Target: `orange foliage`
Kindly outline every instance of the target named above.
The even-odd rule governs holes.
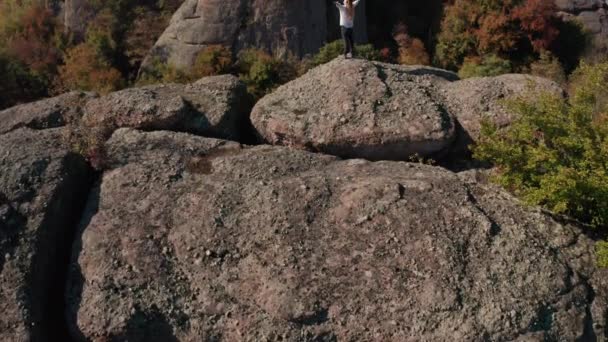
[[[512,15],[520,24],[531,43],[535,51],[538,52],[548,49],[559,34],[556,24],[554,15],[556,12],[556,6],[553,1],[539,0],[527,0],[521,5],[514,9]]]
[[[14,37],[13,37],[8,45],[8,52],[27,66],[32,70],[38,73],[52,73],[60,59],[59,53],[53,44],[53,40],[56,24],[53,15],[51,11],[40,6],[32,6],[26,10],[21,20],[22,30]]]
[[[123,84],[122,75],[118,70],[112,67],[99,56],[94,47],[87,44],[81,44],[68,50],[65,59],[65,65],[59,68],[59,72],[58,91],[75,90],[90,90],[105,93],[121,88]]]
[[[409,65],[430,65],[430,59],[423,42],[419,39],[413,37],[406,46],[399,48],[399,63]]]
[[[511,19],[505,12],[491,12],[484,16],[480,21],[480,28],[475,32],[478,39],[479,49],[480,53],[505,52],[510,51],[516,44],[518,40],[518,32],[511,29],[512,23]]]
[[[506,56],[521,63],[525,63],[531,59],[536,57],[540,52],[549,48],[559,35],[558,22],[555,18],[556,9],[554,1],[544,0],[454,0],[445,10],[445,14],[441,26],[442,30],[438,36],[436,51],[436,58],[441,65],[454,68],[461,65],[466,57],[489,55]]]
[[[393,31],[393,36],[398,46],[399,55],[398,60],[399,64],[414,65],[430,65],[430,58],[423,43],[420,39],[412,37],[408,34],[406,24],[400,23],[396,25]]]
[[[232,56],[232,52],[228,48],[221,45],[211,45],[206,47],[198,54],[191,71],[197,78],[209,76],[225,74],[229,73],[233,63]]]

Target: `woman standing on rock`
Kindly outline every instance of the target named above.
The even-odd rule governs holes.
[[[357,5],[359,4],[360,0],[344,0],[344,5],[343,5],[336,1],[335,4],[339,10],[340,14],[340,21],[341,31],[345,46],[344,55],[345,53],[345,58],[352,58],[353,54],[354,44],[353,31],[355,16],[355,10]]]

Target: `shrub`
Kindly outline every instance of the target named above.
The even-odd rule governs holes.
[[[58,92],[69,90],[81,90],[96,91],[102,93],[107,93],[122,88],[124,83],[121,73],[110,65],[102,56],[99,56],[95,48],[87,44],[81,44],[68,50],[65,57],[65,65],[60,67],[58,80],[56,86]]]
[[[430,64],[430,59],[423,42],[420,39],[412,37],[408,34],[407,26],[401,23],[396,26],[393,33],[393,38],[397,44],[399,53],[398,60],[399,64],[414,65],[426,65]]]
[[[199,53],[193,66],[191,72],[194,78],[198,78],[215,75],[226,74],[230,72],[233,64],[231,51],[226,47],[219,45],[213,45],[205,48]]]
[[[564,84],[566,81],[566,75],[562,66],[558,59],[553,56],[550,52],[545,51],[541,53],[541,54],[539,59],[530,65],[530,73],[534,75],[551,79],[560,84]]]
[[[108,160],[105,148],[105,142],[112,132],[109,127],[88,127],[79,122],[78,123],[70,122],[62,132],[63,143],[72,151],[84,157],[91,165],[96,170],[101,170],[105,167]]]
[[[484,125],[479,143],[474,149],[474,158],[493,163],[498,169],[494,179],[530,204],[541,205],[556,213],[569,215],[583,222],[606,231],[608,224],[608,134],[608,105],[605,101],[608,84],[608,63],[594,66],[584,65],[577,71],[578,79],[569,101],[546,94],[534,100],[510,100],[510,107],[518,116],[511,126],[500,131],[490,125]]]
[[[510,61],[501,58],[494,55],[489,55],[482,58],[467,58],[458,73],[461,78],[495,76],[511,72],[512,68]]]
[[[247,84],[248,90],[254,97],[259,98],[269,91],[276,85],[280,83],[278,79],[278,62],[272,58],[273,57],[261,50],[253,49],[243,50],[239,55],[237,67],[239,71],[239,75],[243,81]]]
[[[608,114],[607,110],[608,106],[608,89],[606,85],[608,82],[608,62],[592,65],[587,64],[583,62],[580,67],[571,74],[569,88],[570,95],[579,105],[585,105],[586,107],[579,110],[584,110],[590,113],[590,114],[597,123],[607,123],[601,121],[601,118]]]
[[[343,55],[344,49],[344,44],[342,40],[336,40],[336,41],[329,43],[322,47],[319,51],[313,58],[313,65],[316,66],[327,63],[331,61],[339,56]],[[376,61],[381,60],[381,56],[380,52],[375,49],[370,43],[365,45],[360,45],[356,46],[355,50],[356,54],[362,58]]]
[[[598,266],[608,268],[608,241],[601,241],[596,244],[596,253],[598,261]]]
[[[276,58],[261,50],[253,49],[249,49],[241,52],[238,59],[237,66],[240,78],[247,85],[249,93],[255,98],[260,98],[280,85],[292,80],[300,74],[298,65],[294,61],[289,59],[283,60]]]
[[[154,58],[149,65],[143,68],[138,80],[137,79],[136,85],[141,86],[162,83],[188,83],[192,81],[191,77],[188,73],[165,62],[158,58]]]
[[[411,65],[430,65],[430,59],[428,54],[425,49],[424,44],[421,40],[416,38],[412,38],[403,46],[399,47],[399,56],[398,61],[400,64]]]
[[[202,50],[197,56],[194,66],[188,71],[173,66],[165,62],[158,58],[154,59],[150,64],[145,67],[137,81],[138,86],[159,83],[188,83],[193,82],[203,77],[229,73],[233,67],[232,56],[231,52],[225,47],[217,45],[218,46],[210,46]]]

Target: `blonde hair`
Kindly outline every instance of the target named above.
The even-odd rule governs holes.
[[[355,13],[355,8],[353,5],[353,0],[345,0],[345,8],[346,6],[348,16],[352,19],[354,19]]]

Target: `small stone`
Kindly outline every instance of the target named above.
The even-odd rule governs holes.
[[[357,220],[356,224],[361,224],[372,219],[371,218],[369,215],[366,215],[361,217]]]

